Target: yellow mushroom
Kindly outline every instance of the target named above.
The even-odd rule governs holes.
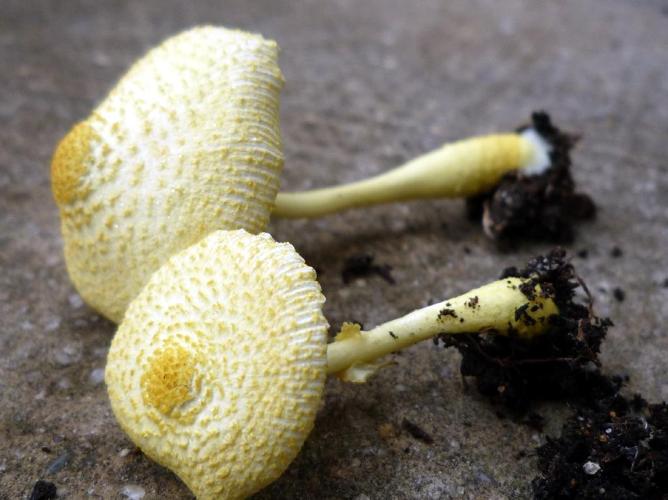
[[[283,156],[279,125],[279,93],[284,81],[277,63],[278,45],[255,34],[213,27],[198,27],[169,39],[136,62],[92,114],[72,129],[57,146],[51,164],[52,190],[60,211],[66,263],[71,280],[86,302],[109,319],[119,323],[127,306],[152,275],[172,254],[194,243],[214,230],[243,228],[257,233],[266,227],[278,188]]]
[[[106,317],[118,323],[132,299],[167,258],[215,230],[242,228],[254,233],[265,229],[272,209],[277,217],[313,217],[357,206],[427,197],[470,196],[488,191],[507,172],[519,169],[526,175],[542,173],[550,164],[551,141],[538,127],[533,126],[519,133],[493,135],[452,143],[378,177],[346,186],[277,196],[283,157],[279,125],[279,94],[283,81],[277,62],[278,45],[258,35],[215,27],[199,27],[171,38],[138,61],[87,119],[73,127],[57,146],[51,164],[52,190],[60,211],[65,257],[70,278],[85,301]],[[485,230],[491,235],[505,224],[487,221]]]
[[[450,300],[422,309],[363,333],[356,325],[346,324],[333,343],[327,345],[327,322],[322,313],[324,299],[315,275],[289,243],[277,243],[267,234],[254,235],[241,231],[217,231],[169,259],[153,276],[130,306],[109,350],[105,378],[112,407],[120,426],[148,456],[175,472],[200,499],[242,498],[256,492],[280,476],[295,457],[312,428],[321,399],[326,373],[334,373],[345,380],[363,382],[382,365],[375,359],[437,334],[494,330],[502,335],[512,332],[528,337],[545,332],[551,316],[559,313],[553,298],[530,279],[510,278],[497,281]]]

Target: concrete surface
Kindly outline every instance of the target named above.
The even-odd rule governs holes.
[[[132,61],[161,39],[201,22],[253,29],[277,40],[282,48],[281,65],[288,81],[283,95],[282,123],[286,150],[285,188],[296,189],[356,179],[381,171],[447,140],[517,126],[535,107],[550,110],[559,124],[585,135],[575,155],[577,181],[592,194],[600,206],[599,220],[581,228],[571,251],[589,250],[589,258],[574,258],[596,297],[598,310],[615,320],[603,357],[606,369],[630,374],[632,390],[642,390],[651,400],[668,399],[666,374],[668,276],[668,4],[664,1],[635,0],[545,1],[527,0],[377,1],[129,2],[4,0],[0,12],[0,325],[0,499],[25,498],[39,477],[56,483],[61,498],[120,498],[142,490],[147,498],[190,498],[187,489],[170,473],[139,454],[114,422],[100,377],[114,327],[84,306],[68,280],[62,257],[57,211],[50,194],[48,165],[55,142],[103,96]],[[495,409],[464,386],[458,374],[458,356],[426,344],[414,347],[365,387],[329,381],[326,400],[312,435],[290,470],[258,498],[524,498],[530,494],[529,481],[536,474],[531,449],[545,437],[495,414]],[[331,323],[353,318],[369,326],[496,277],[500,269],[547,249],[547,245],[523,245],[514,253],[499,253],[463,215],[463,203],[442,201],[389,206],[312,221],[279,221],[269,228],[277,239],[291,241],[320,272]],[[394,268],[395,286],[374,277],[344,286],[339,274],[345,257],[365,251]],[[429,446],[400,430],[403,417],[420,425],[435,438]],[[543,410],[553,429],[564,408],[555,405]],[[611,296],[615,286],[627,292],[621,304]],[[609,255],[615,244],[624,251],[620,258]]]

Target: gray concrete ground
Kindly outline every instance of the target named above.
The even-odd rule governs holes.
[[[187,489],[170,473],[138,453],[113,420],[101,376],[114,326],[84,306],[68,280],[62,257],[57,211],[50,194],[48,162],[56,141],[103,96],[132,61],[163,38],[201,22],[258,30],[282,46],[281,64],[287,81],[282,102],[282,124],[286,150],[285,189],[297,189],[357,179],[383,170],[447,140],[516,126],[535,108],[549,109],[560,124],[585,136],[575,155],[577,181],[593,195],[601,209],[598,220],[581,228],[571,252],[587,249],[589,257],[574,259],[581,274],[590,284],[600,312],[616,322],[604,347],[603,360],[608,371],[629,373],[631,390],[641,390],[652,400],[668,399],[667,362],[668,266],[668,5],[665,1],[599,0],[581,1],[477,0],[281,2],[73,1],[64,2],[3,0],[0,12],[0,323],[0,499],[25,498],[39,477],[55,483],[62,498],[121,498],[134,485],[149,498],[190,498]],[[536,470],[531,451],[545,436],[503,418],[458,377],[458,356],[427,343],[411,349],[365,387],[331,381],[315,430],[291,468],[258,498],[523,498],[530,495],[529,482]],[[462,202],[434,201],[356,211],[315,221],[278,221],[269,228],[278,240],[288,240],[319,270],[332,325],[351,318],[369,326],[497,277],[500,269],[547,249],[548,245],[523,245],[514,253],[499,253],[463,215]],[[339,274],[345,257],[362,252],[373,253],[379,262],[393,266],[396,286],[374,277],[344,286]],[[422,444],[400,429],[404,417],[418,423],[434,437],[433,445]],[[557,404],[541,409],[553,431],[565,409]],[[623,303],[612,298],[615,286],[627,292]],[[615,245],[624,251],[620,258],[609,255]]]

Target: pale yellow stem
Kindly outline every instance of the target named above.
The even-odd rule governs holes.
[[[486,285],[449,300],[420,309],[398,319],[390,321],[368,331],[361,331],[348,323],[334,341],[327,346],[328,373],[335,373],[345,380],[362,383],[381,366],[374,361],[383,356],[442,333],[450,334],[480,332],[492,330],[499,334],[506,334],[512,331],[523,338],[543,333],[549,324],[548,317],[558,314],[558,308],[552,299],[543,297],[537,284],[534,300],[529,300],[519,287],[525,281],[518,278],[507,278]]]
[[[286,218],[317,217],[352,208],[392,202],[427,198],[450,197],[466,197],[485,192],[497,184],[504,173],[521,168],[546,169],[548,146],[532,128],[521,134],[501,134],[478,137],[447,144],[388,172],[368,179],[340,186],[295,193],[278,193],[273,215]]]

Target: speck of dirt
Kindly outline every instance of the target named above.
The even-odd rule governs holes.
[[[623,302],[625,299],[626,294],[625,294],[624,290],[618,287],[617,287],[613,289],[613,297],[619,302]]]
[[[611,249],[610,253],[611,257],[615,258],[619,258],[623,256],[623,251],[620,247],[616,246],[615,246]]]
[[[474,297],[470,297],[465,303],[465,306],[474,309],[479,306],[479,297],[477,296],[472,296]]]
[[[402,428],[408,432],[412,437],[421,441],[427,444],[431,444],[435,441],[432,436],[419,426],[413,422],[405,418],[402,421]]]
[[[438,315],[438,319],[439,321],[443,321],[449,316],[453,318],[457,318],[458,316],[455,310],[450,308],[444,308],[439,311]]]
[[[348,257],[345,261],[341,273],[341,277],[344,284],[348,284],[353,280],[373,275],[378,275],[387,282],[394,285],[396,282],[391,273],[392,267],[388,265],[382,265],[374,264],[375,256],[368,254],[359,254]]]
[[[599,370],[598,352],[611,321],[594,316],[589,303],[576,302],[576,290],[585,288],[562,249],[556,249],[548,255],[535,258],[522,270],[511,268],[505,270],[501,279],[514,276],[526,279],[526,285],[520,287],[529,300],[535,295],[536,285],[540,284],[541,293],[553,299],[561,314],[551,317],[548,331],[531,339],[524,339],[512,334],[505,336],[490,332],[459,335],[441,335],[437,338],[447,347],[454,346],[462,355],[460,370],[463,376],[474,377],[479,392],[520,416],[530,410],[533,402],[541,400],[565,400],[583,403],[615,394],[622,382],[619,377],[607,378]],[[520,308],[514,313],[521,318],[527,313]]]
[[[561,131],[553,125],[548,114],[544,112],[534,112],[532,116],[532,126],[552,147],[550,154],[551,166],[544,174],[529,176],[523,175],[518,171],[507,173],[495,188],[488,192],[467,200],[467,212],[472,220],[481,220],[485,233],[494,240],[507,243],[521,239],[541,240],[559,243],[571,242],[574,238],[574,224],[580,221],[594,218],[596,210],[593,200],[587,195],[576,191],[576,187],[570,171],[571,165],[570,151],[578,139]]]
[[[396,438],[397,434],[397,430],[392,423],[388,422],[380,425],[377,430],[380,437],[384,440],[390,440]]]
[[[578,251],[577,251],[576,255],[580,258],[583,259],[587,259],[589,255],[589,251],[586,249],[582,249]]]
[[[596,407],[580,408],[566,421],[559,438],[548,438],[546,443],[537,449],[538,465],[541,475],[533,480],[532,485],[535,498],[540,500],[556,498],[571,499],[662,499],[668,497],[668,407],[667,403],[649,404],[638,395],[630,400],[616,394],[610,398],[598,401]]]
[[[53,483],[43,480],[39,480],[35,483],[29,498],[31,500],[51,500],[57,498],[57,487]]]

